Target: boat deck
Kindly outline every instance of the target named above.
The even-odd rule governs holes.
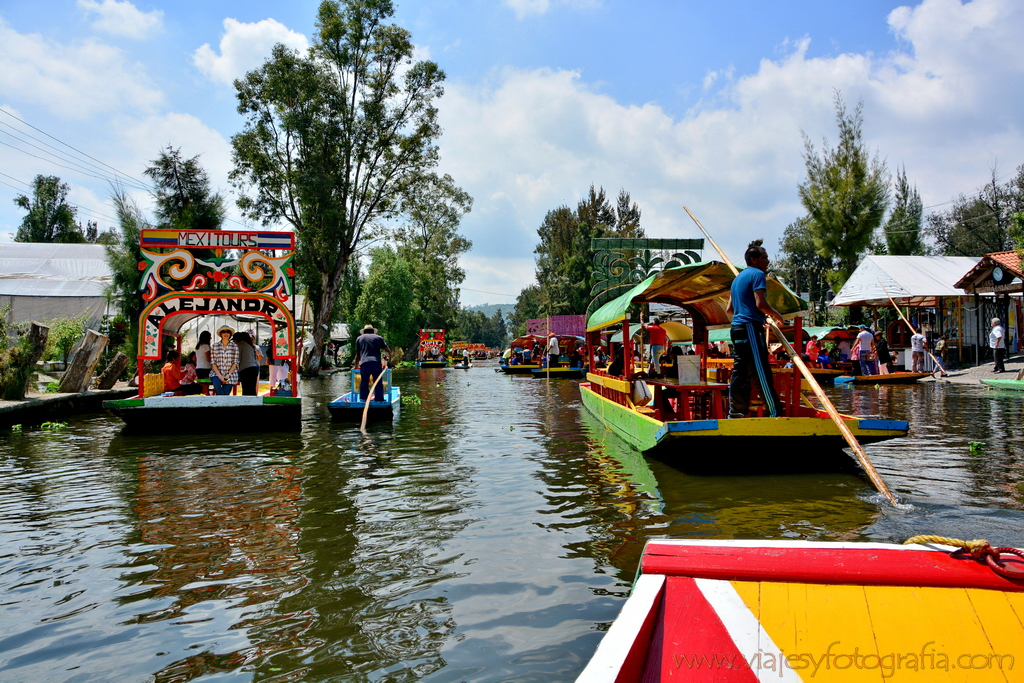
[[[1020,637],[1024,614],[1024,583],[1003,578],[977,560],[952,557],[947,546],[814,542],[651,540],[643,555],[642,571],[631,596],[577,683],[677,680],[690,681],[800,681],[933,680],[1007,681],[1019,679],[1018,667],[1024,662],[1024,640]]]

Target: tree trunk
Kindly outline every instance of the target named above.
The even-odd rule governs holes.
[[[127,365],[129,360],[127,356],[119,351],[106,367],[97,380],[97,389],[102,390],[108,390],[112,388],[119,378]]]
[[[86,331],[85,335],[78,349],[73,356],[67,370],[62,378],[58,388],[59,393],[78,393],[87,391],[100,356],[107,344],[108,337],[90,329]]]
[[[2,370],[3,383],[0,387],[0,397],[7,400],[19,400],[24,399],[37,362],[44,352],[50,328],[37,322],[32,322],[27,337],[27,343],[19,342],[5,352],[0,352],[0,356],[7,367]]]

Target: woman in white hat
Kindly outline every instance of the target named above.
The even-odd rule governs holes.
[[[234,331],[231,327],[224,325],[217,331],[220,341],[211,347],[211,371],[210,378],[216,395],[227,395],[231,393],[234,385],[238,383],[239,349],[232,339]]]

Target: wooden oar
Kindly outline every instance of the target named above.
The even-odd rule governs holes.
[[[879,278],[876,278],[883,290],[895,309],[899,316],[905,323],[912,332],[915,336],[918,332],[902,312]],[[931,358],[936,366],[941,369],[943,377],[947,376],[944,366],[930,350],[926,349],[926,351]]]
[[[815,378],[798,353],[785,338],[781,329],[772,317],[768,316],[767,321],[789,355],[794,364],[799,370],[853,451],[858,461],[878,491],[893,505],[898,505],[898,501],[884,482],[838,411],[824,392]],[[684,209],[735,275],[739,272],[722,250],[688,208],[684,206]]]
[[[383,377],[387,370],[383,368],[381,372],[375,380],[370,388],[364,407],[361,424],[360,428],[361,432],[366,432],[366,424],[368,416],[368,410],[376,387]]]

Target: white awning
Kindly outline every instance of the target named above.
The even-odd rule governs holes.
[[[873,306],[890,306],[889,295],[900,305],[921,306],[936,306],[938,298],[968,296],[954,285],[981,259],[974,257],[907,256],[870,255],[864,258],[830,304],[834,306],[866,305]]]

